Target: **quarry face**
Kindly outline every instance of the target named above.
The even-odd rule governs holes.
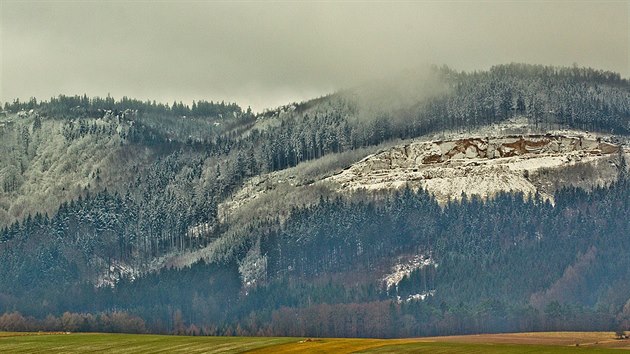
[[[369,190],[396,189],[406,186],[425,189],[434,195],[440,203],[460,198],[462,194],[490,197],[501,191],[522,192],[526,195],[540,193],[544,198],[552,199],[552,192],[544,176],[562,171],[567,186],[573,183],[571,174],[576,174],[574,182],[584,184],[584,174],[575,171],[589,169],[587,185],[593,186],[610,183],[615,177],[618,155],[621,147],[598,138],[589,139],[581,136],[543,135],[525,135],[488,138],[468,138],[444,141],[414,142],[396,147],[368,156],[340,173],[325,179],[337,184],[339,192],[362,189]]]

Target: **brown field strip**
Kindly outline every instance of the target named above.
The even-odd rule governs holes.
[[[630,340],[616,340],[613,332],[534,332],[528,333],[490,334],[416,338],[398,339],[378,339],[332,338],[310,339],[261,348],[251,351],[251,353],[346,353],[369,352],[408,352],[429,353],[438,352],[443,353],[488,352],[513,352],[517,353],[526,352],[571,352],[577,350],[586,350],[590,352],[606,352],[610,349],[630,349]]]
[[[491,334],[395,339],[323,338],[238,337],[197,337],[154,335],[136,335],[93,333],[35,332],[26,333],[0,332],[0,353],[79,353],[90,352],[113,353],[264,353],[440,353],[572,353],[577,352],[600,353],[615,353],[622,349],[630,349],[630,340],[616,340],[613,332],[554,332]]]
[[[615,339],[615,334],[612,332],[525,332],[523,333],[487,334],[436,337],[428,337],[423,339],[444,342],[475,343],[510,344],[550,345],[563,346],[573,346],[577,345],[585,347],[622,348],[630,349],[630,340],[626,339],[622,340]]]

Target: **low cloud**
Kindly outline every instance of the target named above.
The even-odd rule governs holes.
[[[486,69],[495,64],[522,62],[559,65],[581,65],[616,71],[630,77],[629,46],[629,4],[622,2],[479,2],[396,2],[392,3],[278,2],[72,2],[10,1],[0,0],[1,49],[0,100],[45,98],[61,93],[72,94],[127,96],[165,101],[202,99],[235,101],[259,110],[292,101],[297,101],[431,64],[446,64],[458,70]]]

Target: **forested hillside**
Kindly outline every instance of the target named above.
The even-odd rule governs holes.
[[[208,264],[202,261],[184,269],[165,270],[135,279],[123,279],[115,287],[71,286],[81,282],[76,269],[52,255],[40,269],[13,269],[3,273],[2,282],[21,285],[4,294],[2,306],[41,318],[50,313],[59,315],[65,311],[103,313],[112,308],[122,309],[145,320],[150,331],[220,334],[255,334],[310,336],[407,336],[498,331],[571,330],[609,330],[628,325],[628,270],[630,266],[628,233],[630,216],[630,187],[624,182],[588,193],[577,189],[558,192],[556,206],[518,195],[503,195],[488,201],[465,199],[441,209],[426,193],[404,190],[390,197],[386,202],[325,200],[310,208],[296,210],[282,229],[258,233],[259,239],[241,261],[233,260]],[[388,288],[383,280],[394,262],[414,254],[429,255],[435,261],[410,271],[397,285]],[[257,276],[259,287],[244,287],[241,271],[247,262],[263,262],[267,271]],[[19,264],[19,254],[10,261]]]
[[[61,316],[64,312],[106,314],[114,309],[143,318],[149,331],[218,334],[253,334],[332,336],[398,336],[510,330],[610,329],[628,322],[627,285],[630,200],[623,146],[606,160],[617,172],[614,183],[578,176],[587,190],[549,188],[554,204],[537,195],[501,194],[485,200],[464,195],[442,206],[426,190],[336,192],[322,181],[368,155],[402,141],[446,134],[465,134],[517,117],[527,123],[527,130],[543,134],[553,129],[589,130],[620,146],[630,135],[630,84],[618,74],[583,68],[563,68],[510,64],[475,73],[456,72],[443,66],[412,78],[383,80],[302,103],[291,104],[258,114],[232,103],[194,102],[191,106],[122,99],[59,96],[48,101],[6,102],[0,124],[0,312],[16,311],[34,317]],[[257,189],[269,191],[276,202],[245,205],[239,199]],[[394,268],[405,269],[393,286],[384,281]],[[290,188],[270,182],[273,174]]]

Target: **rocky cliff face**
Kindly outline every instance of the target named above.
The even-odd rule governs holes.
[[[413,188],[424,188],[435,195],[440,203],[459,198],[464,192],[468,195],[477,195],[483,198],[491,196],[501,191],[513,191],[527,194],[539,192],[544,197],[551,199],[553,191],[542,187],[550,185],[544,181],[549,171],[574,167],[590,169],[591,186],[611,182],[616,176],[616,161],[620,147],[600,139],[591,139],[579,136],[574,137],[551,135],[532,135],[528,136],[511,136],[496,138],[468,138],[446,141],[417,142],[395,147],[367,157],[338,174],[325,179],[336,183],[340,192],[361,189],[389,189],[398,188],[408,185]]]

